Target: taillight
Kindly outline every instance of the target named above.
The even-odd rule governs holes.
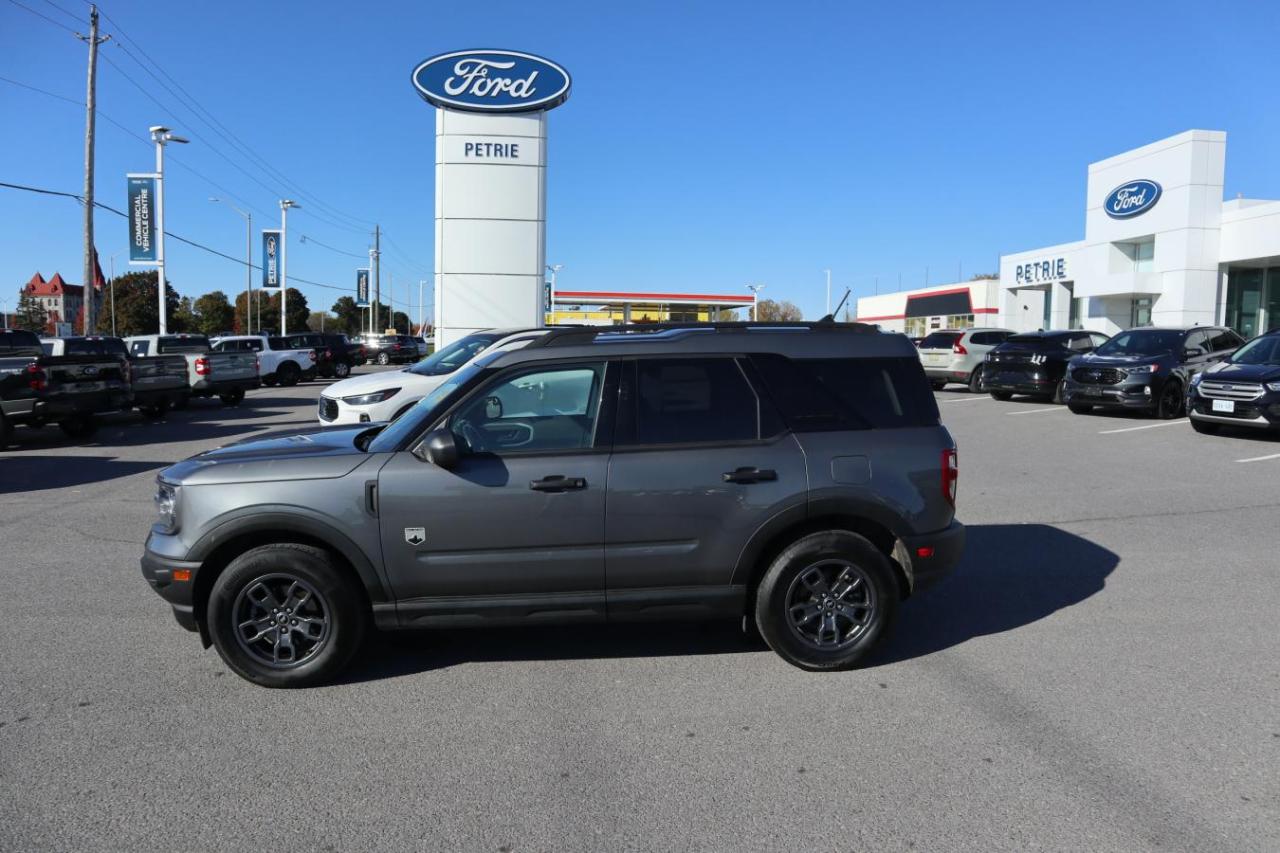
[[[942,492],[949,504],[954,508],[956,500],[958,473],[958,463],[957,450],[953,449],[942,450],[941,463]]]
[[[333,355],[332,356],[332,351],[328,349],[326,349],[324,355],[325,359],[332,359]]]
[[[194,363],[196,374],[200,376],[207,376],[210,372],[210,364],[208,359],[204,357],[198,357]]]
[[[40,392],[44,391],[47,387],[46,376],[42,369],[36,364],[29,364],[26,369],[29,388],[33,391]]]
[[[313,350],[308,353],[309,360],[313,362],[316,361],[316,352]]]
[[[122,371],[125,384],[126,383],[131,383],[131,364],[126,360],[122,360]]]
[[[255,372],[260,373],[261,372],[260,367],[260,358],[255,355]]]
[[[953,354],[960,355],[968,355],[967,350],[959,340],[953,346],[952,350]]]

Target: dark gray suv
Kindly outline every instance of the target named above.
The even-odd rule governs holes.
[[[956,444],[943,425],[915,349],[905,337],[860,324],[810,323],[552,329],[525,348],[481,354],[394,423],[331,428],[250,440],[211,450],[162,471],[156,501],[160,516],[147,540],[141,571],[183,624],[215,647],[232,670],[259,685],[300,686],[328,680],[347,664],[370,625],[385,629],[719,617],[744,618],[787,661],[811,671],[851,667],[888,633],[901,601],[936,580],[958,561],[965,533],[955,518]]]

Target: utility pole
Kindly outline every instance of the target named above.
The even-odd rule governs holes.
[[[374,297],[371,318],[371,332],[378,328],[380,291],[380,225],[375,224],[375,246],[372,253],[372,258],[374,277]]]
[[[94,182],[96,107],[96,73],[98,46],[108,40],[110,36],[98,36],[99,14],[95,4],[90,6],[90,30],[87,36],[77,33],[77,37],[89,45],[86,105],[84,208],[84,276],[83,280],[84,306],[84,335],[91,335],[94,321],[93,289],[95,281],[94,246]]]
[[[392,328],[394,333],[398,333],[396,322],[394,307],[394,273],[389,270],[389,312],[388,325]]]
[[[419,285],[419,337],[425,338],[424,314],[423,313],[423,291],[426,280],[420,280]]]

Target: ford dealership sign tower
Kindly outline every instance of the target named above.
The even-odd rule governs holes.
[[[436,344],[438,348],[483,327],[542,326],[544,316],[542,277],[545,266],[546,154],[546,111],[566,101],[572,83],[569,74],[554,62],[526,53],[502,50],[468,50],[448,53],[425,60],[414,69],[411,80],[421,96],[436,107],[435,304]]]

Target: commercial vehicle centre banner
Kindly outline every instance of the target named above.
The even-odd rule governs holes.
[[[263,230],[262,235],[263,242],[262,247],[263,262],[262,267],[262,289],[280,288],[279,263],[279,252],[282,232],[278,230]]]
[[[358,308],[365,308],[369,306],[369,278],[370,270],[366,268],[361,268],[356,270],[356,290],[355,303]]]
[[[156,174],[127,174],[127,183],[129,222],[129,264],[157,264],[157,245],[154,238],[156,183],[157,178]]]

